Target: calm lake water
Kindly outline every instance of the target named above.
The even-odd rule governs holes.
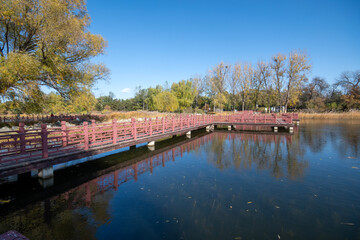
[[[303,121],[293,136],[286,133],[272,134],[230,133],[223,131],[207,134],[202,133],[192,139],[180,138],[159,144],[161,148],[152,153],[145,147],[125,153],[121,153],[55,172],[54,186],[43,189],[37,180],[26,175],[20,178],[18,183],[0,185],[0,233],[13,229],[32,239],[250,239],[360,239],[360,121],[311,121]]]

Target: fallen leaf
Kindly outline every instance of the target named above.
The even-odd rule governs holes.
[[[232,209],[232,206],[230,206],[230,209]]]
[[[359,169],[360,168],[354,166],[351,168],[355,169]]]
[[[275,208],[279,209],[280,207],[279,206],[275,206]]]
[[[279,234],[277,235],[278,239],[280,239],[280,235]]]
[[[242,238],[240,237],[236,237],[233,239],[237,240],[241,240]]]
[[[248,202],[247,203],[247,204],[251,204],[253,202],[250,201]]]
[[[356,224],[349,222],[341,222],[340,224],[344,225],[353,226]]]

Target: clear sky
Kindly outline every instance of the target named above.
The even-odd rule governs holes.
[[[87,5],[92,21],[90,31],[103,36],[108,43],[106,54],[94,60],[104,62],[111,71],[109,82],[98,82],[95,92],[96,96],[107,95],[111,90],[117,98],[133,97],[135,88],[140,85],[145,88],[159,84],[163,85],[167,81],[171,83],[190,78],[196,74],[206,75],[207,71],[221,61],[231,64],[243,61],[255,63],[259,60],[269,60],[271,56],[279,52],[288,54],[291,50],[304,50],[308,53],[313,67],[310,77],[319,76],[324,78],[332,84],[342,71],[360,70],[360,0],[317,1],[313,0],[308,1],[276,0],[265,1],[195,0],[167,0],[161,1],[143,0],[88,0]]]

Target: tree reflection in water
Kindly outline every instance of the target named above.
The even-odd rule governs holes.
[[[275,134],[260,134],[238,133],[223,133],[217,132],[212,135],[212,141],[207,147],[207,157],[208,161],[220,169],[224,169],[233,167],[239,170],[246,169],[253,167],[259,170],[268,170],[272,176],[278,178],[286,176],[291,179],[295,179],[303,176],[304,169],[308,167],[308,162],[303,160],[304,149],[299,142],[299,136],[287,134],[283,135]]]

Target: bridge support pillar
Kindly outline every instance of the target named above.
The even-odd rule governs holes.
[[[177,136],[178,135],[173,135],[172,138],[176,138]]]
[[[50,167],[41,169],[38,172],[38,177],[42,179],[54,178],[53,177],[54,175],[53,166]]]
[[[278,127],[274,127],[273,130],[274,132],[278,132]]]
[[[228,130],[231,131],[232,130],[232,126],[230,125],[228,125]]]
[[[152,146],[148,145],[147,146],[150,151],[155,151],[155,145]]]
[[[186,134],[187,139],[188,138],[191,138],[191,131],[188,131]]]
[[[132,147],[131,145],[129,149],[131,150],[136,149],[136,145],[132,145]]]
[[[210,132],[211,128],[210,124],[209,126],[206,126],[206,131],[209,132]]]
[[[155,141],[151,141],[146,145],[149,146],[155,146]]]
[[[289,132],[292,133],[293,133],[293,127],[289,127]]]

